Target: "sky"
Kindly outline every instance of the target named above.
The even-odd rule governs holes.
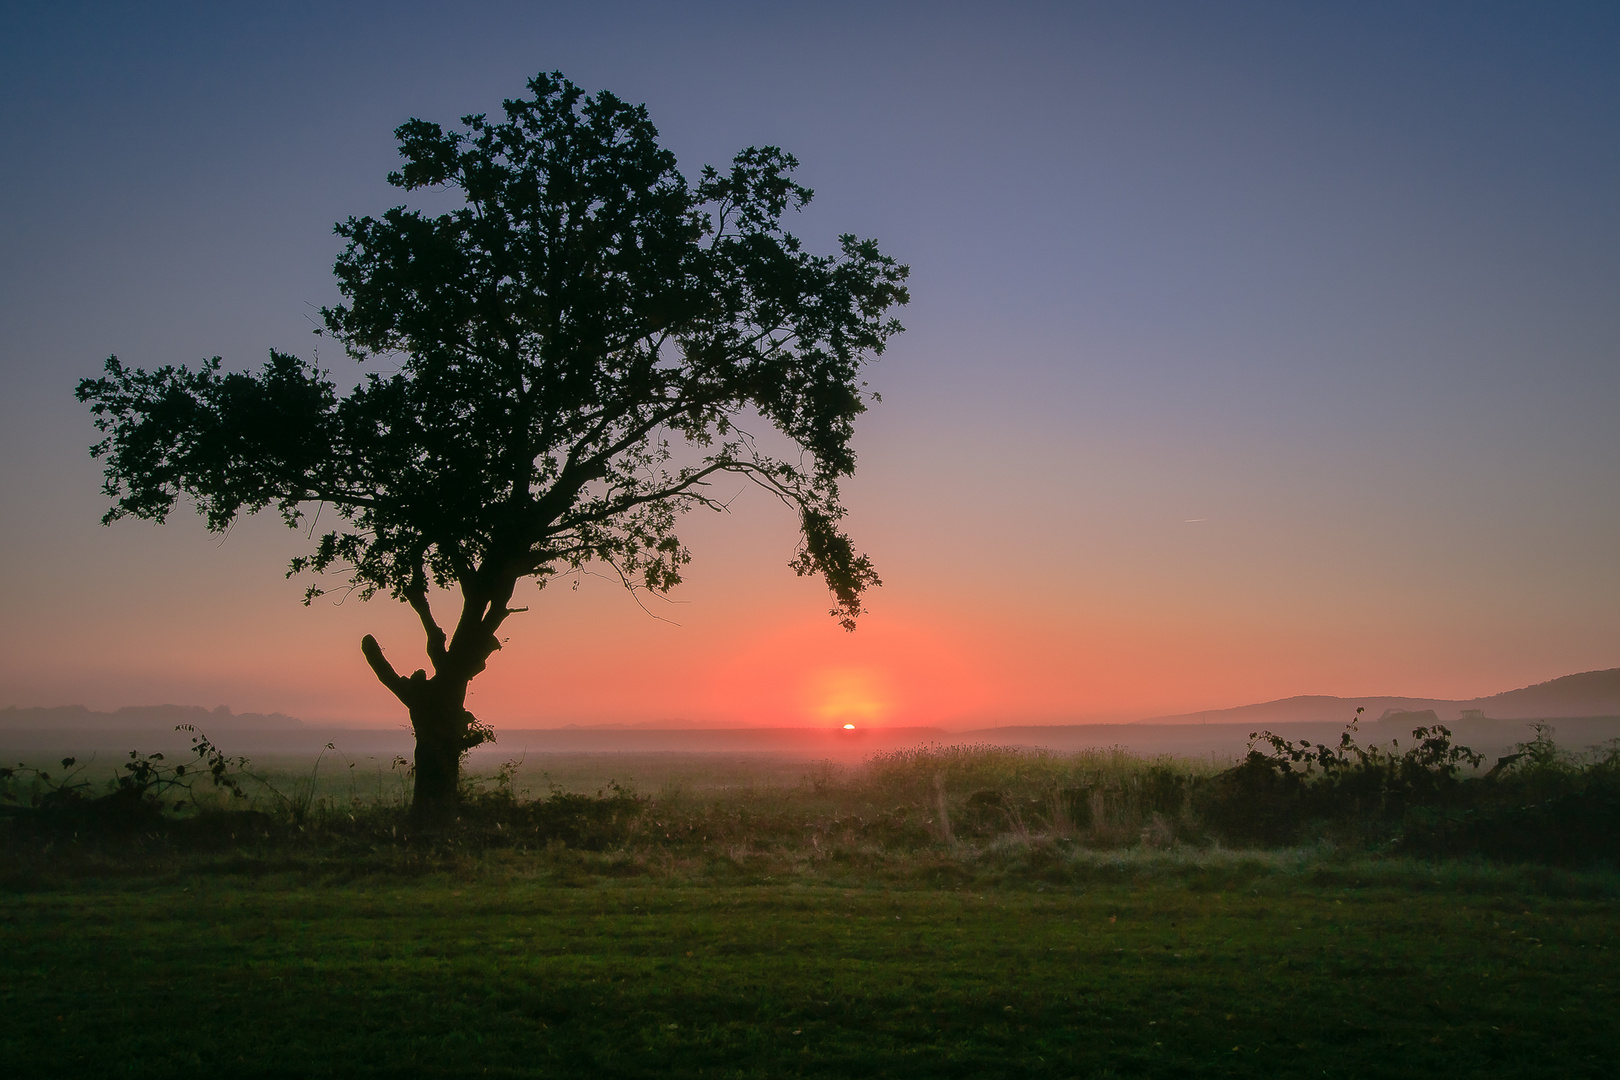
[[[670,601],[637,600],[598,575],[533,591],[468,704],[496,726],[644,722],[973,726],[1118,720],[1308,694],[1474,697],[1620,661],[1620,7],[1605,3],[1112,4],[39,4],[12,1],[0,21],[0,705],[218,704],[329,721],[399,724],[403,711],[364,667],[358,639],[374,632],[399,667],[416,667],[421,634],[407,611],[386,600],[298,603],[308,581],[283,577],[304,539],[275,520],[242,520],[222,539],[189,514],[105,527],[90,419],[71,391],[111,354],[142,368],[221,355],[230,368],[258,367],[272,347],[319,359],[342,379],[355,370],[313,333],[320,306],[335,302],[333,222],[401,203],[387,184],[398,123],[494,111],[542,69],[643,103],[688,176],[750,144],[784,146],[817,196],[791,227],[816,252],[854,231],[912,267],[906,328],[870,372],[883,401],[860,420],[847,526],[885,580],[853,635],[828,618],[825,589],[791,574],[796,522],[768,499],[741,489],[730,513],[691,515],[682,531],[695,559]]]

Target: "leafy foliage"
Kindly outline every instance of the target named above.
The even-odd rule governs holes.
[[[1620,744],[1582,755],[1559,750],[1547,725],[1536,724],[1536,735],[1480,773],[1483,756],[1453,742],[1445,725],[1415,728],[1408,749],[1358,746],[1354,720],[1335,745],[1290,742],[1269,732],[1255,733],[1247,760],[1197,788],[1194,804],[1201,821],[1218,836],[1241,843],[1290,844],[1315,831],[1346,839],[1388,843],[1398,850],[1433,855],[1482,855],[1510,860],[1573,864],[1620,857]]]
[[[1453,743],[1451,730],[1442,724],[1412,730],[1412,745],[1402,752],[1398,739],[1387,747],[1357,744],[1359,714],[1346,727],[1336,745],[1287,740],[1269,731],[1251,733],[1249,754],[1241,764],[1217,777],[1201,800],[1201,809],[1212,826],[1230,837],[1274,843],[1296,840],[1305,821],[1327,819],[1399,821],[1408,807],[1440,804],[1457,793],[1461,769],[1477,767],[1484,758],[1470,749]]]
[[[1514,861],[1580,864],[1596,859],[1620,860],[1620,740],[1580,754],[1562,751],[1555,745],[1551,726],[1538,723],[1535,737],[1498,761],[1481,785],[1480,797],[1408,820],[1401,839],[1402,849],[1418,853],[1470,854]]]
[[[104,377],[79,384],[106,437],[93,451],[107,460],[108,521],[127,515],[162,521],[182,494],[194,499],[215,532],[241,514],[275,506],[291,526],[320,503],[349,524],[324,534],[293,571],[345,568],[354,587],[418,603],[426,585],[495,583],[605,561],[638,585],[661,591],[677,584],[688,555],[673,531],[680,508],[719,505],[706,491],[716,474],[741,474],[797,507],[805,541],[795,569],[825,575],[847,626],[876,576],[839,531],[838,479],[853,471],[852,422],[865,408],[859,369],[900,327],[886,312],[906,300],[905,269],[868,242],[844,235],[838,256],[811,256],[780,222],[813,194],[789,178],[797,161],[776,147],[745,149],[724,173],[705,167],[695,185],[683,178],[645,113],[605,92],[590,97],[557,74],[531,79],[532,98],[505,102],[503,122],[469,115],[461,132],[413,119],[396,131],[404,164],[388,181],[409,192],[434,187],[459,193],[462,205],[438,216],[402,207],[337,225],[348,245],[335,265],[345,303],[323,310],[326,329],[358,359],[394,356],[397,364],[342,395],[324,371],[278,351],[259,374],[224,372],[219,361],[146,373],[109,359]],[[804,457],[773,457],[736,423],[753,412],[788,437]],[[702,450],[695,461],[678,462],[676,442]]]
[[[26,764],[0,768],[0,809],[36,828],[57,832],[66,829],[99,829],[119,832],[155,827],[168,815],[197,810],[199,806],[195,784],[205,777],[213,788],[240,800],[246,797],[240,772],[246,765],[246,758],[228,756],[189,724],[177,729],[193,732],[190,749],[196,761],[169,764],[162,753],[144,754],[131,749],[119,773],[100,790],[83,776],[87,765],[70,756],[61,760],[62,777]]]

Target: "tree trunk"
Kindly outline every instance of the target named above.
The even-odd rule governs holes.
[[[429,826],[443,822],[453,815],[459,796],[459,775],[462,756],[472,747],[490,736],[464,707],[470,678],[441,673],[429,678],[424,670],[417,670],[408,678],[398,675],[384,657],[374,638],[368,634],[362,641],[362,652],[382,683],[407,707],[416,739],[415,776],[410,819],[416,826]]]
[[[443,688],[432,686],[438,679],[425,681],[426,699],[409,710],[416,742],[415,773],[411,820],[417,825],[430,825],[444,821],[452,815],[459,800],[459,775],[461,760],[468,747],[469,718],[463,707],[466,685],[462,682],[458,693],[445,693]]]

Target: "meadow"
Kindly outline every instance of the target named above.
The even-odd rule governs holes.
[[[1273,783],[1267,829],[1281,806],[1299,811],[1290,843],[1233,843],[1217,824],[1236,769],[1104,750],[1064,755],[969,745],[875,755],[859,766],[727,755],[562,755],[506,765],[469,781],[461,819],[427,836],[409,831],[403,768],[342,758],[269,761],[238,770],[245,795],[220,794],[207,776],[154,817],[6,816],[0,885],[0,1054],[30,1075],[697,1076],[1611,1076],[1620,1027],[1620,987],[1614,978],[1620,875],[1607,857],[1545,858],[1434,849],[1437,816],[1492,812],[1523,827],[1527,791],[1546,805],[1552,769],[1588,812],[1605,793],[1602,756],[1518,758],[1488,782],[1496,801],[1457,802],[1491,765],[1459,769],[1454,791],[1369,804],[1364,782],[1349,817],[1308,787],[1296,802]],[[19,803],[43,790],[35,775],[8,778]]]

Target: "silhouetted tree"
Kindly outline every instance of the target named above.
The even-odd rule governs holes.
[[[381,591],[410,605],[425,631],[429,669],[402,676],[368,634],[361,650],[379,680],[408,708],[416,739],[415,813],[433,815],[455,802],[462,756],[491,734],[464,706],[468,686],[495,650],[518,583],[597,563],[611,565],[629,586],[663,592],[676,585],[690,556],[674,531],[679,513],[695,506],[720,507],[707,485],[721,473],[749,477],[795,509],[803,538],[792,569],[824,577],[837,604],[832,613],[851,630],[875,571],[842,532],[838,481],[853,472],[852,422],[865,408],[862,368],[901,327],[888,312],[907,301],[906,270],[869,241],[843,235],[837,256],[808,255],[780,221],[812,196],[789,177],[797,161],[775,147],[744,149],[725,172],[705,167],[694,184],[681,175],[644,110],[604,92],[589,96],[556,73],[529,81],[530,98],[504,102],[504,121],[464,116],[464,131],[413,118],[395,131],[404,165],[387,180],[400,189],[442,188],[460,196],[454,209],[437,216],[402,207],[337,225],[347,245],[334,266],[344,303],[322,311],[326,331],[359,360],[387,356],[390,365],[341,396],[326,371],[277,351],[259,374],[226,372],[217,357],[198,366],[132,370],[110,357],[103,377],[78,384],[105,437],[91,452],[106,461],[104,492],[115,501],[103,521],[133,516],[162,522],[183,493],[219,533],[241,514],[274,507],[291,527],[322,506],[342,520],[288,570],[342,573],[363,599]],[[459,610],[447,631],[430,606],[430,586],[459,589]],[[742,427],[760,421],[785,436],[786,454],[770,454]]]

